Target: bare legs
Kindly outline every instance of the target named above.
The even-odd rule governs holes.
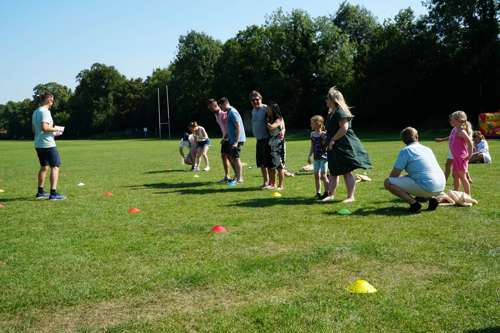
[[[57,188],[59,173],[59,167],[53,167],[51,168],[50,181],[50,189],[52,190],[56,190]],[[39,171],[38,174],[38,187],[43,188],[45,183],[45,179],[49,169],[49,166],[42,166]]]
[[[471,193],[470,183],[468,178],[467,176],[467,172],[461,171],[459,172],[454,172],[453,176],[454,178],[454,190],[457,191],[460,189],[460,184],[462,183],[465,194],[466,193],[470,195]]]
[[[208,145],[205,145],[205,146],[197,148],[196,152],[195,167],[196,165],[195,169],[199,169],[201,156],[203,159],[205,164],[205,168],[208,172],[209,167],[209,163],[207,154],[208,150]]]
[[[355,178],[351,171],[347,173],[343,175],[345,184],[346,186],[347,194],[347,198],[342,202],[347,203],[355,201],[354,192],[355,194]],[[329,184],[328,188],[329,196],[334,197],[336,194],[336,192],[338,185],[339,180],[339,176],[330,176],[329,179]]]
[[[261,167],[261,171],[263,179],[263,186],[265,186],[269,185],[269,173],[267,168],[263,167]]]

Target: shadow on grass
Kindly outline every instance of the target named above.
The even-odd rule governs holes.
[[[12,202],[25,201],[38,201],[34,196],[30,197],[18,197],[6,198],[2,198],[0,199],[0,203]],[[43,201],[45,200],[40,200]]]
[[[171,191],[159,192],[155,192],[152,194],[170,194],[175,193],[179,194],[188,195],[215,194],[220,193],[239,192],[240,193],[245,192],[260,191],[260,188],[255,187],[251,188],[245,187],[234,187],[224,186],[226,187],[217,188],[199,189],[189,188],[179,189]]]
[[[163,182],[159,183],[155,183],[136,185],[124,186],[126,187],[138,190],[143,189],[174,189],[187,188],[205,186],[205,185],[214,184],[211,182],[192,182],[172,183],[168,183]]]
[[[477,329],[467,330],[463,332],[465,333],[500,333],[500,326],[495,326],[497,327],[490,327]]]
[[[413,215],[411,214],[410,214],[407,207],[383,207],[381,208],[360,208],[355,211],[352,212],[352,215],[365,216],[375,215],[390,216],[396,216]]]
[[[314,198],[294,197],[289,198],[285,197],[277,198],[269,197],[271,198],[259,198],[242,201],[235,202],[226,206],[232,207],[245,207],[254,208],[269,207],[277,205],[310,205],[316,203],[316,201]],[[271,195],[271,193],[268,194]]]
[[[174,173],[185,172],[189,172],[189,169],[167,169],[163,170],[158,170],[148,171],[143,174],[151,174],[168,173]]]

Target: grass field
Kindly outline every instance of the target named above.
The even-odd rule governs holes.
[[[500,328],[499,304],[500,212],[500,142],[489,141],[494,165],[470,165],[474,196],[480,204],[472,208],[442,207],[435,212],[407,215],[407,206],[385,191],[382,184],[403,144],[396,140],[380,141],[364,137],[364,142],[375,167],[367,172],[374,182],[358,184],[356,202],[348,206],[339,202],[318,204],[313,201],[314,189],[312,174],[287,178],[282,198],[271,198],[271,192],[258,189],[261,181],[259,169],[245,167],[245,183],[233,188],[215,183],[222,175],[216,142],[209,153],[212,169],[196,178],[180,162],[176,141],[135,140],[97,141],[60,141],[59,148],[62,158],[60,189],[69,199],[59,202],[35,201],[37,160],[31,142],[0,141],[0,200],[5,206],[0,212],[0,332],[484,332],[498,332]],[[299,139],[288,142],[287,166],[298,170],[306,160],[308,141]],[[344,288],[355,279],[366,279],[378,289],[377,294],[349,294]],[[251,139],[243,149],[242,160],[252,166],[254,162],[255,141]],[[446,159],[447,143],[423,142],[434,150],[440,162]],[[217,224],[225,225],[230,232],[220,237],[209,236],[210,227]],[[354,213],[349,216],[339,216],[334,212],[346,206]],[[143,211],[133,216],[126,211],[136,206]],[[343,183],[337,197],[346,198]],[[113,191],[113,197],[103,197],[104,191]]]

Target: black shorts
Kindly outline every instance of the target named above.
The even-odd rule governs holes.
[[[271,151],[271,156],[272,168],[275,169],[281,169],[284,167],[285,163],[285,143],[284,139],[279,139],[279,138],[275,136],[276,137],[271,137],[269,140],[269,144]]]
[[[235,160],[240,158],[241,148],[243,146],[244,142],[238,142],[237,148],[231,145],[230,146],[230,151],[229,155],[231,159]]]
[[[263,139],[259,139],[257,140],[256,149],[256,163],[257,167],[262,168],[271,168],[272,166],[271,155],[271,150],[268,141],[270,140],[267,138]]]
[[[59,167],[61,164],[61,160],[58,151],[56,147],[53,147],[49,148],[36,148],[36,150],[41,167],[42,166]]]
[[[221,141],[221,154],[228,155],[230,155],[231,151],[231,146],[226,138]]]

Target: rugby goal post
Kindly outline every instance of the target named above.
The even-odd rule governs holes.
[[[166,122],[162,122],[161,115],[160,92],[160,88],[157,88],[158,109],[158,128],[159,138],[161,141],[162,137],[161,131],[162,129],[162,125],[168,125],[168,138],[171,139],[171,128],[170,115],[169,100],[168,85],[165,86],[166,91],[167,107],[167,120]]]

